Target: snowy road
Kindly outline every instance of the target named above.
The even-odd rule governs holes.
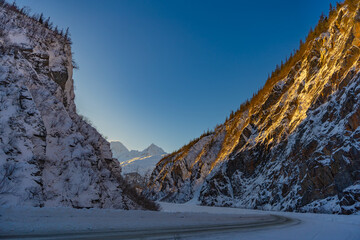
[[[106,240],[115,239],[186,239],[192,239],[200,237],[206,237],[212,234],[227,234],[236,231],[236,232],[253,229],[260,229],[289,224],[295,224],[298,222],[285,217],[270,215],[265,215],[263,216],[251,217],[248,219],[244,218],[239,220],[238,223],[228,224],[215,224],[181,227],[172,227],[162,228],[162,227],[146,229],[141,228],[117,231],[107,231],[101,232],[95,231],[71,233],[54,233],[32,234],[32,233],[24,235],[4,235],[0,236],[0,239],[90,239],[102,239]]]
[[[284,226],[261,229],[249,229],[237,232],[237,231],[225,233],[220,235],[216,234],[205,238],[201,237],[189,239],[224,240],[262,240],[266,239],[287,240],[360,240],[360,215],[353,215],[349,216],[343,215],[321,214],[305,213],[281,212],[273,212],[257,210],[242,209],[214,207],[198,206],[194,204],[177,204],[161,203],[164,212],[179,212],[177,211],[197,213],[204,212],[214,214],[218,213],[225,214],[243,214],[241,215],[267,214],[271,213],[277,215],[299,220],[299,224],[292,224]]]
[[[175,204],[161,203],[162,212],[140,211],[130,211],[106,209],[88,209],[54,208],[0,208],[0,239],[15,239],[19,238],[34,239],[190,239],[223,240],[244,239],[248,240],[271,239],[283,240],[294,239],[305,240],[309,239],[316,240],[339,240],[343,239],[354,240],[360,240],[360,216],[344,216],[317,214],[309,214],[289,213],[227,208],[205,207],[192,204]]]

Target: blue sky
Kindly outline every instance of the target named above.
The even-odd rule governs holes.
[[[89,118],[100,132],[112,140],[120,140],[130,149],[143,149],[152,143],[159,145],[169,152],[175,150],[207,130],[224,121],[231,111],[236,109],[255,92],[263,86],[269,73],[299,45],[299,40],[304,39],[310,28],[315,26],[322,12],[327,14],[330,2],[335,5],[336,1],[324,0],[282,1],[278,0],[236,1],[193,1],[181,0],[167,1],[163,0],[155,1],[123,0],[119,1],[71,0],[16,0],[17,5],[30,7],[33,13],[42,13],[57,25],[63,28],[69,27],[72,36],[74,57],[81,69],[74,72],[76,102],[79,113]]]

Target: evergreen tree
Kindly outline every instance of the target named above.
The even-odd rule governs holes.
[[[43,13],[41,13],[38,20],[39,23],[43,24],[44,20],[44,18]]]
[[[336,4],[336,9],[340,9],[341,5],[338,1]]]

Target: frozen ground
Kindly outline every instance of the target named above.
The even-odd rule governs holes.
[[[53,208],[0,208],[0,238],[14,238],[25,235],[33,239],[147,239],[261,239],[274,239],[278,240],[285,239],[327,239],[343,239],[356,240],[360,239],[360,216],[347,216],[269,212],[250,210],[227,208],[204,207],[191,204],[177,204],[161,203],[163,209],[161,212],[112,210],[108,209],[91,209]],[[296,219],[286,223],[287,218]]]
[[[194,204],[175,204],[161,203],[164,212],[203,212],[210,213],[233,214],[248,214],[252,215],[257,214],[273,214],[299,220],[298,224],[289,225],[271,228],[250,230],[244,230],[237,232],[232,232],[228,234],[221,233],[221,235],[217,234],[210,237],[197,237],[197,239],[207,239],[211,240],[216,239],[225,239],[232,240],[236,239],[257,240],[269,239],[284,240],[309,240],[360,240],[360,215],[353,215],[349,216],[343,215],[314,214],[310,213],[271,212],[243,209],[225,208],[198,206]]]

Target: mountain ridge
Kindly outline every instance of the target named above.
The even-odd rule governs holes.
[[[120,163],[122,170],[122,174],[128,182],[135,186],[138,191],[142,192],[146,185],[151,173],[154,169],[159,160],[164,157],[167,153],[161,148],[152,143],[148,147],[141,151],[135,150],[130,151],[119,141],[111,141],[110,146],[115,158],[117,158]]]
[[[163,149],[152,143],[142,151],[134,150],[129,151],[120,141],[110,141],[110,146],[115,158],[117,158],[122,168],[122,174],[124,175],[135,172],[145,179],[144,181],[148,179],[148,175],[152,172],[157,162],[163,157],[167,154]]]
[[[111,149],[115,158],[116,158],[121,162],[127,161],[133,158],[143,157],[148,156],[155,156],[167,154],[161,147],[159,147],[153,143],[151,144],[143,150],[142,151],[136,150],[128,150],[128,148],[123,144],[119,141],[115,140],[111,140],[110,143]]]
[[[330,11],[329,17],[321,16],[318,24],[314,30],[310,31],[305,43],[301,42],[299,50],[284,64],[277,67],[263,87],[251,100],[241,105],[238,111],[232,113],[225,123],[216,127],[213,132],[209,132],[192,141],[177,151],[164,157],[157,165],[148,184],[147,195],[155,200],[181,203],[189,201],[199,192],[199,201],[204,205],[227,206],[275,210],[325,212],[349,214],[358,212],[360,208],[360,162],[359,125],[360,119],[359,94],[360,14],[358,2],[349,0]]]

